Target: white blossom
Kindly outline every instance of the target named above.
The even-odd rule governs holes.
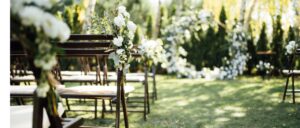
[[[40,97],[45,98],[47,95],[48,90],[49,92],[50,87],[48,83],[47,82],[47,81],[43,82],[40,82],[38,87],[37,88],[36,93],[37,91],[37,96]]]
[[[117,49],[116,53],[118,54],[116,55],[121,55],[126,51],[123,49]]]
[[[136,29],[136,25],[131,21],[128,21],[127,26],[128,30],[133,33],[134,33]]]
[[[118,15],[118,16],[114,18],[114,24],[120,28],[121,27],[125,25],[125,20],[123,16],[122,15]]]
[[[295,41],[290,41],[286,47],[285,46],[286,50],[286,54],[293,54],[294,50],[298,47],[298,43],[297,45]]]
[[[42,17],[44,17],[44,11],[37,7],[33,6],[27,6],[25,7],[21,10],[20,11],[19,15],[21,19],[22,24],[25,26],[29,26],[34,25],[38,31],[39,29],[40,31],[40,27],[44,20]]]
[[[113,39],[113,43],[114,45],[119,47],[122,46],[123,40],[124,40],[123,37],[119,36],[118,37]]]
[[[119,59],[118,54],[117,56],[115,52],[111,52],[113,53],[110,53],[108,58],[113,60],[113,61],[115,65],[115,66],[119,66],[120,58]]]

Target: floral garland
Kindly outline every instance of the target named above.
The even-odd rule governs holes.
[[[242,24],[238,22],[235,26],[232,33],[231,40],[232,44],[229,50],[230,59],[229,62],[226,58],[227,65],[221,67],[220,79],[235,79],[239,74],[243,74],[243,73],[245,69],[247,60],[249,59],[249,55],[247,53],[247,46],[246,35],[243,29],[243,28]]]
[[[162,46],[163,44],[161,40],[150,40],[142,39],[142,43],[140,44],[138,48],[139,48],[139,53],[143,55],[144,60],[149,61],[151,66],[152,61],[156,66],[158,63],[162,63],[162,67],[165,68],[166,68],[167,59],[165,55],[166,55],[165,52],[166,52]]]
[[[113,20],[113,27],[116,32],[115,34],[116,36],[113,40],[113,48],[117,50],[113,52],[109,55],[109,59],[112,59],[116,68],[122,69],[125,67],[129,67],[128,62],[131,56],[131,51],[133,47],[132,38],[133,40],[135,29],[136,31],[136,25],[131,21],[130,20],[130,14],[127,12],[125,7],[123,6],[119,6],[117,9],[117,15]]]
[[[33,52],[34,58],[34,64],[37,68],[41,68],[42,71],[40,79],[38,79],[38,84],[37,93],[38,97],[46,97],[47,93],[50,88],[50,84],[53,88],[54,84],[53,81],[47,81],[52,78],[50,71],[52,67],[56,65],[57,61],[56,60],[56,50],[53,45],[50,41],[50,39],[58,40],[62,42],[67,40],[70,34],[70,30],[68,26],[62,21],[57,18],[54,14],[52,8],[57,4],[58,0],[11,0],[12,23],[18,25],[14,27],[18,30],[13,29],[12,32],[14,36],[18,37],[24,47]]]
[[[178,18],[174,17],[172,17],[172,19],[173,23],[167,26],[162,32],[165,37],[166,44],[164,46],[166,50],[166,55],[168,59],[167,67],[167,71],[170,73],[177,73],[177,76],[181,77],[182,76],[190,77],[191,78],[195,78],[197,73],[196,74],[195,66],[187,62],[186,57],[187,53],[183,47],[181,45],[192,36],[190,31],[198,30],[202,27],[204,27],[211,23],[213,23],[213,14],[205,10],[202,10],[198,12],[194,11],[190,11],[186,14]]]

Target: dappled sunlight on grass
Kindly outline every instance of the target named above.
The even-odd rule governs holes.
[[[300,126],[300,104],[299,106],[300,98],[296,98],[297,105],[287,103],[291,101],[291,97],[287,97],[287,102],[285,103],[281,103],[284,79],[282,78],[263,80],[259,77],[241,77],[235,80],[223,81],[208,81],[200,79],[178,79],[168,76],[159,76],[157,85],[158,89],[158,100],[153,104],[151,104],[151,112],[148,116],[148,120],[144,121],[141,113],[129,113],[130,126],[138,128],[144,127],[149,128],[177,128],[181,127],[188,128],[242,128],[259,128],[264,127],[268,128],[277,127],[281,127],[296,128]],[[113,126],[114,122],[114,113],[108,114],[105,119],[93,119],[93,113],[83,113],[82,115],[71,112],[69,115],[80,116],[88,118],[85,123],[89,125],[93,124],[103,126]],[[134,84],[139,92],[142,87],[140,84]],[[100,116],[100,111],[98,115]]]

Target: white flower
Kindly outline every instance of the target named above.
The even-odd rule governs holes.
[[[58,37],[60,41],[65,41],[69,38],[71,33],[70,29],[66,23],[62,21],[59,21],[57,25],[59,26],[57,27],[61,30],[58,31]]]
[[[113,39],[113,44],[118,47],[122,46],[122,43],[124,39],[122,38],[124,37],[119,36],[118,37]]]
[[[37,88],[37,96],[40,97],[45,98],[47,95],[48,90],[49,92],[50,87],[48,83],[46,82],[41,82]]]
[[[118,15],[118,16],[114,18],[114,24],[120,28],[121,27],[125,25],[125,20],[123,16],[122,15]]]
[[[111,52],[113,53],[110,53],[108,58],[113,60],[116,67],[119,65],[120,60],[118,56],[118,54],[117,56],[115,52]]]
[[[56,57],[55,55],[47,54],[46,55],[36,58],[35,57],[34,63],[36,67],[39,67],[43,69],[44,70],[51,70],[53,66],[55,66],[57,62]]]
[[[59,30],[60,32],[59,28],[60,26],[56,18],[56,16],[55,18],[52,14],[46,13],[45,13],[43,17],[44,21],[42,24],[42,27],[45,34],[49,37],[53,39],[57,38],[58,36]]]
[[[129,39],[133,39],[134,37],[134,33],[133,32],[129,32],[128,35]]]
[[[24,2],[23,0],[11,0],[11,10],[12,14],[16,14],[22,9],[24,5],[23,6]]]
[[[201,10],[198,15],[198,19],[199,18],[201,22],[205,23],[210,22],[211,19],[212,21],[212,14],[209,12],[205,10]]]
[[[127,26],[128,30],[133,33],[134,33],[136,29],[136,25],[131,21],[128,21]]]
[[[119,16],[120,14],[123,15],[125,17],[130,18],[130,14],[126,11],[126,7],[122,6],[119,6],[117,10],[118,10]]]
[[[44,42],[43,42],[38,45],[38,49],[40,53],[48,53],[50,50],[52,46],[51,45],[51,44]]]
[[[22,21],[21,21],[24,26],[28,26],[33,25],[35,26],[37,30],[39,30],[42,23],[43,23],[44,11],[37,7],[33,6],[28,6],[26,7],[21,10],[20,11],[19,15]]]
[[[126,12],[127,12],[126,9],[126,7],[124,6],[119,6],[117,10],[118,10],[118,13],[122,14]]]
[[[298,46],[295,41],[290,41],[286,47],[285,46],[286,50],[286,54],[293,54],[294,50],[296,50],[294,49],[298,47]]]
[[[181,47],[179,47],[178,50],[179,54],[185,56],[187,55],[187,53],[185,49]]]
[[[124,53],[124,49],[117,49],[116,53],[118,54],[116,55],[122,55]]]

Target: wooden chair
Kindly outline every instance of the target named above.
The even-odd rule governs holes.
[[[53,43],[57,43],[58,47],[59,47],[63,48],[64,54],[60,54],[57,56],[78,56],[82,57],[87,56],[97,56],[99,55],[108,56],[111,51],[112,53],[112,50],[107,48],[111,45],[111,41],[109,42],[101,42],[89,41],[92,40],[101,40],[105,39],[108,40],[112,40],[114,36],[110,35],[71,35],[70,40],[70,41],[62,43],[53,42]],[[116,105],[116,127],[118,128],[120,123],[120,108],[122,105],[124,116],[125,127],[129,127],[128,120],[126,104],[125,99],[125,91],[124,87],[120,82],[123,71],[118,71],[118,76],[117,81],[116,92],[115,96],[117,100]],[[20,51],[14,51],[13,55],[16,56],[20,55],[23,56],[27,54],[22,51],[18,50]],[[72,42],[72,40],[86,40],[84,41],[76,41]],[[96,95],[95,94],[94,98],[100,96]],[[97,74],[98,77],[100,77],[100,74]],[[83,96],[80,97],[84,97],[84,94]],[[16,45],[11,45],[14,46]]]
[[[300,55],[300,49],[296,49],[296,50],[293,54],[288,57],[288,69],[282,70],[282,75],[283,73],[286,77],[286,81],[285,85],[284,90],[282,101],[283,102],[285,101],[287,93],[292,93],[292,96],[293,104],[295,104],[295,93],[300,93],[300,90],[297,90],[295,89],[294,80],[296,76],[300,76],[300,70],[296,70],[294,69],[295,65],[295,61],[297,56]],[[289,90],[288,91],[289,81],[290,77],[291,79],[292,85],[291,83],[292,88],[293,89]]]

